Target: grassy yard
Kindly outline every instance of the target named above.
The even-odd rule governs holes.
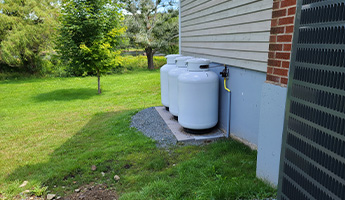
[[[276,190],[255,178],[256,158],[257,153],[238,143],[230,140],[221,141],[205,146],[179,146],[168,149],[158,149],[153,141],[134,129],[129,127],[131,116],[140,110],[148,107],[160,105],[160,94],[159,71],[148,72],[142,71],[118,75],[114,75],[102,77],[103,95],[97,95],[96,78],[92,77],[80,78],[57,78],[10,80],[0,82],[0,199],[11,199],[23,191],[28,190],[37,195],[48,192],[61,195],[72,192],[76,188],[91,182],[104,183],[114,189],[124,200],[147,199],[254,199],[274,196]],[[114,181],[114,174],[122,177],[118,183]],[[24,180],[29,182],[24,188],[18,187]],[[92,165],[98,166],[95,171],[91,170]],[[104,177],[101,172],[105,173]]]

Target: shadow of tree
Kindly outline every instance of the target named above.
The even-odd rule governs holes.
[[[84,184],[87,184],[93,181],[103,179],[104,183],[110,182],[114,183],[113,175],[122,173],[127,170],[125,166],[132,166],[131,161],[128,156],[136,153],[141,154],[141,151],[155,151],[155,143],[133,128],[130,127],[131,116],[138,111],[134,110],[128,110],[127,111],[100,113],[95,115],[82,129],[53,152],[49,157],[49,161],[30,165],[21,166],[16,169],[6,177],[6,182],[20,182],[27,181],[30,183],[38,183],[58,192],[60,191],[60,195],[65,191],[70,191]],[[18,188],[18,193],[27,189],[32,189],[29,183],[27,188]],[[91,165],[96,165],[98,170],[91,170]],[[103,177],[101,172],[107,174]]]
[[[34,83],[38,83],[45,82],[49,79],[48,78],[44,78],[31,76],[25,77],[21,74],[18,74],[18,77],[11,78],[11,77],[7,79],[0,80],[0,85],[5,84],[17,85],[21,84]]]
[[[88,99],[94,96],[98,95],[97,91],[96,89],[86,88],[74,88],[72,89],[63,89],[52,91],[53,92],[42,93],[34,97],[35,100],[40,102],[47,101],[69,101],[79,99]]]
[[[156,148],[155,142],[129,126],[131,121],[131,117],[137,110],[127,110],[125,111],[100,113],[93,116],[91,120],[72,137],[52,152],[47,159],[39,163],[20,166],[5,178],[5,182],[17,183],[11,193],[19,193],[27,189],[32,190],[32,183],[42,186],[48,186],[51,193],[62,195],[67,191],[71,192],[83,185],[94,182],[116,187],[116,190],[123,194],[127,192],[128,188],[137,192],[128,194],[126,199],[163,199],[170,196],[170,199],[183,199],[181,197],[188,199],[195,199],[195,191],[202,191],[204,199],[208,199],[215,194],[214,199],[249,199],[256,199],[261,196],[272,196],[274,190],[263,182],[255,179],[256,153],[238,142],[230,140],[212,145],[200,152],[198,148],[188,148],[183,151],[170,149],[170,150]],[[27,187],[19,188],[19,184],[25,181],[29,181]],[[114,181],[114,175],[119,175],[122,179],[118,182]],[[92,165],[96,166],[97,170],[92,170]],[[141,195],[142,191],[149,191],[145,194]],[[173,167],[176,162],[179,162],[177,167]],[[253,198],[245,198],[249,196]]]

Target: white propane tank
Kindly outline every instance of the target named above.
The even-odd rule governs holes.
[[[194,57],[186,56],[180,56],[182,57],[177,57],[175,60],[176,66],[174,69],[170,70],[168,74],[169,84],[169,112],[176,117],[178,116],[178,83],[177,79],[180,74],[185,73],[187,72],[187,68],[186,63],[187,60],[192,58]]]
[[[178,76],[178,91],[179,89],[178,100],[179,110],[178,117],[178,121],[182,127],[189,129],[198,130],[213,128],[218,122],[218,104],[219,82],[218,75],[208,69],[209,64],[211,60],[205,59],[196,58],[194,59],[187,60],[187,70],[189,71]]]
[[[175,58],[182,56],[178,54],[172,54],[166,56],[167,60],[167,64],[166,64],[160,68],[160,72],[161,88],[161,101],[164,106],[168,108],[169,106],[169,97],[168,77],[168,72],[172,69],[176,67],[175,62]]]

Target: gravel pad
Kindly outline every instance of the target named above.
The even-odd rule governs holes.
[[[165,148],[174,145],[176,145],[177,141],[175,137],[157,111],[154,107],[152,107],[143,110],[137,113],[137,114],[132,117],[131,127],[134,127],[140,131],[145,135],[157,141],[157,146]]]

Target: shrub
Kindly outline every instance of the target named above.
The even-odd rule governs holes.
[[[122,67],[118,68],[122,70],[121,72],[131,71],[140,70],[146,70],[147,68],[147,57],[142,55],[138,55],[140,56],[123,56],[122,58],[121,65]],[[163,56],[154,56],[154,65],[156,69],[158,69],[163,66],[166,62],[166,58]],[[120,71],[114,70],[111,71],[117,73]]]
[[[54,52],[48,53],[42,57],[40,65],[42,66],[40,73],[33,75],[23,73],[14,71],[6,71],[0,72],[0,80],[15,79],[23,77],[37,77],[41,76],[50,77],[66,77],[75,76],[68,69],[61,60],[59,56]],[[127,55],[129,56],[117,56],[118,62],[119,60],[119,65],[113,66],[107,74],[125,73],[131,71],[143,71],[147,70],[147,60],[146,56],[141,55],[137,56],[133,56]],[[166,58],[163,56],[154,56],[154,63],[155,69],[161,68],[166,62]],[[87,74],[85,72],[85,77]]]

